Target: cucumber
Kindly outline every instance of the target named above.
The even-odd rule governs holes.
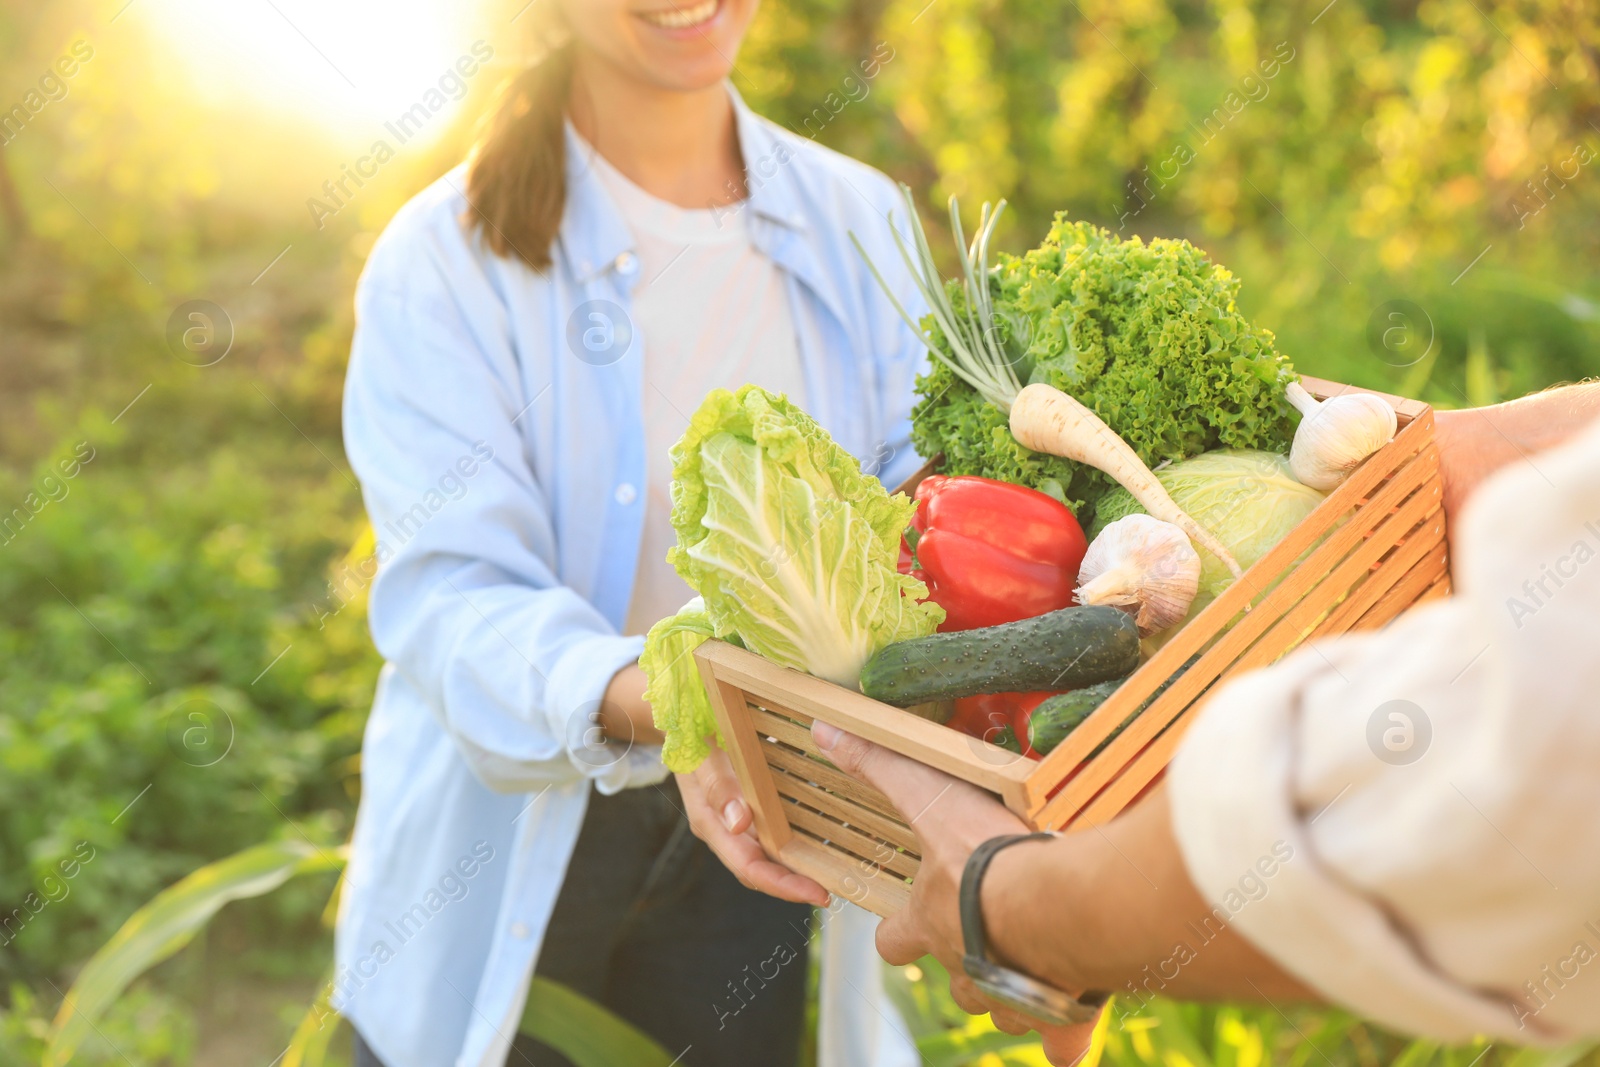
[[[1112,606],[1068,607],[1027,619],[986,628],[941,633],[888,645],[870,658],[860,674],[860,687],[867,696],[901,707],[932,701],[949,700],[985,693],[1083,687],[1127,675],[1138,665],[1140,653],[1138,628],[1130,615]]]
[[[1028,721],[1029,742],[1033,749],[1042,755],[1050,752],[1126,681],[1126,676],[1047,698],[1034,711]],[[1120,725],[1111,737],[1121,730]]]
[[[1050,752],[1123,684],[1128,678],[1121,677],[1047,698],[1035,709],[1028,721],[1029,742],[1033,749],[1042,755]],[[1160,696],[1191,666],[1200,658],[1196,654],[1156,689],[1154,693],[1106,738],[1090,755],[1096,754]]]

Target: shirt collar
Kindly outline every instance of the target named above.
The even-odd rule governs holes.
[[[797,232],[805,232],[807,226],[793,172],[789,165],[795,150],[778,139],[771,127],[748,107],[736,89],[729,82],[727,89],[734,105],[738,138],[745,167],[748,198],[746,207],[756,216]]]
[[[592,150],[567,123],[565,130],[567,196],[560,231],[560,240],[577,281],[583,284],[616,265],[620,257],[634,249],[634,238],[588,156]],[[735,110],[736,132],[745,166],[748,198],[738,210],[749,210],[755,216],[789,230],[804,232],[807,227],[789,163],[794,152],[747,106],[734,86],[725,83]]]

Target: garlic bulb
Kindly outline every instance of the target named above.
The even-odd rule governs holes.
[[[1303,414],[1289,454],[1291,471],[1302,484],[1324,491],[1335,489],[1369,456],[1391,441],[1398,430],[1395,410],[1380,397],[1365,393],[1347,393],[1319,402],[1296,381],[1287,387],[1288,400]]]
[[[1120,606],[1134,615],[1142,637],[1164,630],[1182,620],[1198,592],[1202,561],[1181,528],[1145,514],[1130,514],[1107,525],[1088,548],[1079,570],[1078,604]]]

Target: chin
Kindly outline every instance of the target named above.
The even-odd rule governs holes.
[[[624,15],[628,22],[639,73],[659,87],[689,92],[716,84],[728,77],[756,5],[755,0],[641,0]]]

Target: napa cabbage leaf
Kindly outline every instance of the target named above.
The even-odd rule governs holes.
[[[943,610],[926,599],[925,584],[897,570],[899,542],[915,507],[905,495],[891,495],[799,407],[754,385],[733,392],[717,389],[707,396],[671,453],[674,473],[672,523],[679,539],[667,558],[699,596],[700,604],[652,629],[641,662],[649,678],[652,713],[668,741],[663,757],[670,769],[684,771],[699,763],[717,729],[693,664],[692,650],[709,637],[729,638],[775,662],[855,689],[861,665],[883,645],[931,633],[943,619]]]

